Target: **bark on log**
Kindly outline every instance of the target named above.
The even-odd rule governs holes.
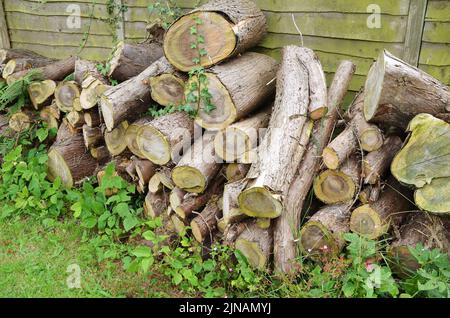
[[[28,87],[28,93],[33,106],[37,110],[41,108],[42,106],[46,106],[50,104],[50,100],[52,96],[56,93],[56,83],[52,80],[46,80],[42,81],[32,82]]]
[[[148,78],[165,73],[169,73],[172,69],[171,65],[167,61],[164,57],[162,57],[136,76],[116,86],[110,88],[104,92],[100,99],[99,104],[101,108],[105,123],[108,129],[111,130],[123,121],[131,118],[146,111],[149,105],[151,93],[147,84],[145,84]]]
[[[315,195],[318,199],[326,204],[335,204],[347,202],[353,199],[359,186],[361,174],[361,161],[357,156],[349,157],[339,170],[326,170],[318,175],[315,179],[313,187]]]
[[[215,155],[213,142],[216,134],[209,132],[205,132],[203,136],[194,141],[194,143],[184,155],[172,171],[172,180],[176,186],[188,192],[199,193],[203,193],[207,188],[209,184],[217,174],[223,165],[220,159],[218,159]]]
[[[103,146],[94,147],[90,149],[91,156],[100,162],[104,162],[108,160],[110,158],[110,154],[106,146],[102,145]]]
[[[308,73],[305,66],[304,49],[300,47],[288,46],[282,49],[282,63],[277,75],[277,87],[274,108],[267,132],[258,150],[258,157],[256,162],[252,164],[246,178],[249,182],[247,189],[240,194],[238,200],[241,211],[250,216],[275,218],[281,215],[282,207],[282,194],[286,191],[294,177],[299,164],[302,158],[312,130],[313,122],[307,119],[309,100],[309,91],[315,89],[308,86]]]
[[[310,102],[308,108],[309,116],[312,120],[316,120],[321,118],[326,115],[328,111],[327,100],[327,88],[325,76],[319,59],[313,50],[305,48],[304,52],[304,57],[306,62],[305,65],[308,71],[308,76],[310,91]]]
[[[223,217],[224,223],[227,227],[230,224],[239,222],[248,217],[243,213],[239,207],[238,198],[239,195],[245,188],[248,182],[244,179],[238,181],[232,182],[225,184],[223,194]]]
[[[450,255],[450,241],[449,222],[442,217],[432,214],[431,213],[411,213],[404,225],[399,229],[400,237],[393,242],[390,246],[388,252],[394,264],[394,271],[401,275],[411,275],[411,273],[415,273],[420,266],[416,259],[411,253],[409,248],[415,248],[420,243],[426,250],[439,249],[444,253]]]
[[[200,58],[200,65],[206,68],[218,63],[230,57],[246,51],[257,44],[262,38],[266,31],[266,19],[264,15],[254,2],[247,0],[232,0],[224,2],[217,0],[212,0],[186,14],[174,22],[167,31],[164,40],[164,52],[170,63],[180,70],[186,72],[197,65],[191,60],[197,56],[198,52],[190,47],[192,40],[191,27],[197,26],[198,31],[204,38],[204,45],[208,55]],[[197,24],[198,19],[203,23]]]
[[[49,64],[45,66],[33,69],[38,71],[42,76],[45,79],[56,81],[63,80],[67,76],[74,72],[75,63],[76,57],[70,57],[65,59]],[[7,83],[9,84],[14,82],[24,77],[32,69],[28,69],[23,71],[12,74],[8,76]]]
[[[344,130],[325,147],[322,153],[322,158],[324,163],[328,169],[334,170],[338,168],[343,163],[355,152],[358,146],[358,141],[353,128],[350,124]]]
[[[52,181],[59,177],[60,177],[63,185],[69,188],[86,177],[92,176],[96,168],[96,160],[86,151],[82,134],[74,134],[68,133],[67,127],[60,127],[58,134],[61,134],[49,150],[48,155],[48,178]],[[61,126],[65,126],[64,122]]]
[[[85,124],[84,119],[83,113],[76,111],[70,111],[66,116],[66,118],[69,124],[74,127],[77,128],[81,127]]]
[[[128,121],[123,121],[119,126],[115,128],[111,131],[106,131],[104,135],[104,140],[109,152],[114,156],[121,154],[127,147],[126,138],[125,138],[128,125]]]
[[[314,142],[309,142],[308,147],[295,176],[287,191],[284,202],[284,211],[280,217],[275,221],[274,234],[274,263],[276,271],[284,273],[289,275],[294,274],[296,269],[294,261],[297,256],[297,230],[300,226],[301,216],[304,204],[315,177],[321,166],[321,154],[324,148],[328,143],[338,119],[341,104],[347,91],[356,68],[352,62],[348,61],[342,61],[339,66],[336,72],[328,92],[328,111],[326,116],[320,120],[315,121],[312,136],[314,136]]]
[[[206,76],[208,80],[208,89],[212,96],[211,102],[216,108],[208,113],[205,109],[205,105],[201,101],[196,118],[196,123],[205,129],[214,130],[224,129],[231,124],[247,115],[257,108],[263,106],[269,99],[270,101],[276,86],[274,79],[276,75],[278,64],[274,59],[266,55],[252,52],[248,52],[226,63],[218,65],[206,71]],[[195,83],[199,85],[196,77],[194,75],[185,87],[189,87],[190,83]],[[196,110],[198,105],[192,105]]]
[[[173,73],[168,73],[162,74],[158,76],[152,77],[148,80],[150,86],[151,92],[151,99],[160,105],[168,107],[169,106],[177,106],[183,104],[184,100],[184,91],[187,77],[179,72],[175,72]]]
[[[156,169],[157,169],[156,165],[151,162],[148,160],[143,159],[133,158],[133,160],[136,172],[139,182],[144,191],[146,189],[149,182],[151,178],[156,173]]]
[[[363,204],[370,204],[376,202],[379,198],[381,191],[381,189],[380,184],[373,185],[369,184],[364,188],[361,191],[358,196],[359,201]]]
[[[59,125],[60,116],[60,112],[58,108],[57,108],[55,104],[50,104],[52,105],[46,106],[41,110],[39,114],[41,119],[46,123],[49,129],[54,128],[58,129]]]
[[[398,228],[404,220],[407,212],[411,210],[411,205],[408,192],[402,189],[400,185],[391,178],[385,186],[379,198],[375,203],[365,204],[355,209],[352,213],[350,221],[350,229],[354,232],[358,233],[371,239],[376,239],[386,233],[391,229],[398,229]]]
[[[370,70],[366,80],[365,89],[366,96],[364,104],[364,115],[367,121],[371,121],[403,128],[407,127],[409,121],[416,115],[422,113],[436,114],[450,112],[450,94],[448,86],[440,82],[428,74],[410,65],[394,56],[388,51],[384,50],[373,65]]]
[[[142,72],[153,63],[163,56],[163,50],[160,44],[156,43],[149,43],[133,44],[120,41],[116,46],[113,54],[111,58],[108,62],[110,66],[108,76],[122,82],[136,76]]]
[[[101,122],[99,111],[96,107],[95,109],[94,109],[84,112],[84,120],[87,126],[88,125],[90,127],[96,127],[100,126]]]
[[[157,174],[159,180],[164,187],[170,190],[173,190],[175,187],[171,177],[171,168],[167,167],[168,166],[163,166],[156,172],[156,176]]]
[[[248,155],[252,149],[256,147],[260,138],[261,129],[266,128],[269,122],[271,114],[271,106],[248,118],[244,119],[229,126],[222,131],[218,132],[214,140],[214,146],[215,152],[219,157],[228,162],[246,162],[250,161],[250,158],[243,158],[243,156]]]
[[[27,57],[9,60],[5,65],[1,73],[3,78],[6,79],[10,75],[14,73],[26,70],[32,68],[36,68],[44,66],[54,62],[54,60],[40,56],[34,57]]]
[[[262,270],[266,268],[269,262],[273,249],[273,237],[272,228],[264,229],[259,228],[255,223],[249,223],[238,237],[235,242],[235,248],[241,252],[247,259],[250,265],[258,269]]]
[[[161,191],[157,193],[148,192],[148,193],[145,198],[145,207],[146,215],[150,218],[155,218],[160,216],[164,214],[166,211],[169,205],[169,200],[168,195],[170,194],[166,191]]]
[[[230,163],[226,165],[225,172],[225,176],[226,178],[229,183],[241,180],[245,178],[249,170],[251,165],[250,164],[234,163]]]
[[[402,143],[401,139],[397,136],[389,136],[385,141],[382,147],[375,151],[371,152],[365,156],[362,165],[362,171],[364,178],[364,182],[367,184],[374,184],[378,183],[381,179],[388,171],[393,158],[402,147]]]
[[[219,197],[213,195],[210,199],[201,213],[196,216],[190,223],[190,224],[194,238],[200,243],[202,243],[207,239],[213,240],[213,235],[217,227],[217,222],[221,215],[221,210],[218,204]]]
[[[190,144],[194,134],[194,123],[187,113],[183,112],[176,112],[155,118],[150,122],[140,127],[137,132],[136,140],[140,153],[147,159],[156,164],[163,165],[167,164],[178,156],[180,149],[184,148]]]
[[[150,123],[152,119],[153,118],[149,116],[145,116],[135,121],[131,124],[128,126],[125,137],[128,149],[135,155],[140,158],[145,158],[145,157],[141,152],[137,143],[137,132],[139,128],[146,124]]]
[[[18,49],[14,48],[16,49],[0,49],[0,64],[4,64],[11,60],[11,59],[30,58],[45,58],[45,57],[29,50],[22,49]]]
[[[325,206],[315,213],[305,224],[302,228],[300,234],[301,239],[300,244],[302,250],[308,257],[314,260],[328,259],[339,255],[346,243],[342,235],[350,231],[349,225],[351,213],[351,203],[345,203],[343,204]]]
[[[429,114],[418,114],[410,123],[408,129],[411,133],[407,143],[399,153],[394,158],[391,165],[391,171],[394,177],[402,183],[407,185],[416,187],[415,200],[417,205],[422,209],[430,212],[443,213],[450,213],[450,165],[448,164],[450,159],[450,124],[436,118]]]

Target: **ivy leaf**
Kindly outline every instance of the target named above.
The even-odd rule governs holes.
[[[200,57],[201,56],[206,56],[207,54],[207,53],[206,49],[202,48],[199,50]]]
[[[190,29],[190,34],[192,35],[196,35],[197,34],[197,30],[196,26],[191,26]]]

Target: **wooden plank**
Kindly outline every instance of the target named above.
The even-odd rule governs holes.
[[[10,41],[8,33],[8,28],[5,17],[5,13],[3,9],[3,5],[1,0],[0,1],[0,48],[10,48]]]
[[[421,64],[420,63],[419,68],[423,70],[427,73],[431,75],[442,82],[448,85],[450,85],[450,66],[446,66],[446,67],[441,66],[437,67],[438,66],[427,65]]]
[[[124,16],[122,12],[118,13],[115,14],[119,16],[119,20],[117,23],[116,33],[117,39],[118,41],[122,41],[125,39],[124,22]],[[119,7],[119,8],[122,7],[122,0],[114,0],[115,4],[116,4],[116,8]]]
[[[60,59],[63,58],[77,55],[79,47],[69,46],[57,46],[49,48],[49,46],[45,45],[36,44],[20,43],[16,43],[12,42],[12,48],[21,48],[31,50],[42,55],[52,58]],[[110,52],[110,49],[96,48],[89,47],[85,47],[82,51],[78,56],[88,59],[98,61],[104,61],[108,56]]]
[[[433,43],[423,42],[420,57],[419,64],[424,64],[438,66],[450,66],[450,44],[437,44]]]
[[[305,0],[255,0],[255,2],[261,10],[277,12],[331,12],[354,13],[367,13],[367,7],[372,4],[376,4],[380,6],[383,14],[398,15],[408,15],[409,0],[398,0],[394,1],[390,0],[316,0]],[[198,5],[206,2],[206,0],[178,0],[176,2],[179,7],[184,8],[193,8],[198,6]],[[155,1],[141,0],[128,0],[127,3],[130,7],[147,7],[148,4]]]
[[[405,40],[404,49],[403,59],[410,64],[416,66],[418,65],[420,52],[421,42],[423,32],[425,15],[426,10],[427,6],[427,0],[410,0],[410,7],[406,32],[406,36]]]
[[[67,26],[67,16],[42,16],[34,14],[28,14],[13,12],[6,12],[6,17],[10,29],[29,30],[31,31],[36,30],[40,30],[50,32],[57,32],[68,33],[83,34],[87,29],[91,22],[90,32],[91,34],[102,35],[111,35],[106,23],[98,20],[97,19],[81,18],[81,29],[72,29]]]
[[[40,31],[18,30],[10,30],[11,41],[17,43],[43,44],[51,46],[80,46],[83,38],[83,34],[78,34],[64,33]],[[113,44],[111,35],[99,35],[89,34],[86,44],[87,47],[112,48]]]
[[[429,0],[428,3],[426,15],[425,20],[428,21],[433,21],[450,22],[450,1],[448,0],[444,1],[440,0],[439,1],[433,0]]]
[[[403,49],[403,43],[397,43],[376,42],[364,41],[358,41],[346,39],[338,39],[322,37],[308,36],[303,36],[304,45],[314,50],[320,50],[325,52],[336,53],[359,57],[372,58],[377,58],[379,54],[384,48],[395,54],[400,56]],[[270,49],[279,48],[288,45],[299,45],[299,36],[295,35],[274,33],[268,33],[259,44],[259,46]]]
[[[82,3],[78,2],[73,2],[69,3],[65,2],[41,2],[21,0],[5,0],[5,12],[16,12],[32,14],[43,16],[68,16],[72,13],[68,11],[69,5],[78,5],[80,10],[80,16],[88,18],[90,15],[92,10],[93,2]],[[107,9],[106,5],[96,3],[94,7],[93,13],[94,17],[103,18],[107,18]]]
[[[426,21],[425,24],[422,40],[427,42],[440,43],[450,43],[450,22],[430,22]]]

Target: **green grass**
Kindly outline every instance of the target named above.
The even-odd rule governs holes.
[[[170,281],[163,276],[146,276],[142,274],[126,272],[122,267],[121,262],[113,262],[107,261],[98,263],[94,246],[88,239],[85,243],[82,239],[82,229],[73,221],[56,222],[52,228],[44,228],[40,222],[29,219],[0,222],[0,297],[177,297],[182,296],[178,291],[171,288]],[[68,288],[66,281],[70,273],[66,272],[69,265],[78,264],[81,270],[81,288]]]

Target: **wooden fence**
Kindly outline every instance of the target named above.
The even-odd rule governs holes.
[[[315,50],[318,54],[328,78],[332,76],[340,60],[350,58],[358,67],[350,89],[355,92],[362,86],[370,66],[381,50],[385,48],[394,54],[423,69],[444,82],[450,85],[450,1],[433,0],[256,0],[259,6],[266,14],[269,26],[267,35],[255,50],[279,58],[280,48],[288,44],[300,44],[300,36],[296,24],[303,35],[304,45]],[[71,55],[77,55],[96,60],[105,60],[110,52],[113,44],[112,32],[129,41],[139,41],[144,38],[146,24],[156,18],[147,11],[147,6],[155,1],[143,0],[94,0],[78,0],[74,1],[60,0],[0,0],[3,5],[0,9],[0,46],[7,47],[27,48],[50,57],[61,58]],[[108,23],[97,18],[108,19],[107,5],[113,3],[126,5],[128,8],[116,30],[111,30]],[[177,5],[186,10],[206,1],[188,0],[178,0]],[[80,51],[80,45],[85,35],[89,34],[84,48]],[[79,21],[73,16],[79,14]]]

